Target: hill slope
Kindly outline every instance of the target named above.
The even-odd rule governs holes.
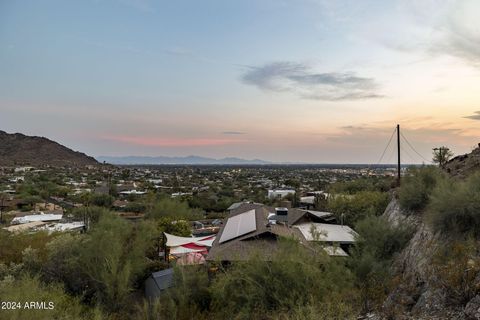
[[[99,163],[94,158],[88,156],[83,153],[74,151],[58,143],[43,137],[32,136],[28,136],[18,133],[10,134],[0,130],[0,166],[26,165],[39,166],[45,165],[60,166],[75,166],[94,165]]]
[[[480,169],[480,143],[479,146],[470,153],[462,155],[456,156],[446,163],[445,168],[450,175],[455,177],[464,178],[477,171]]]

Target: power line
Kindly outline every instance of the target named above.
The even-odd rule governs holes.
[[[415,162],[414,156],[413,158],[412,156],[402,145],[401,148],[402,152],[406,154],[409,159],[413,162]]]
[[[429,163],[431,163],[431,160],[426,159],[426,158],[419,153],[412,145],[403,134],[402,132],[401,135],[403,139],[413,151],[425,161]]]
[[[392,140],[396,131],[396,128],[395,128],[392,133],[388,142],[384,150],[383,151],[381,156],[377,163],[377,165],[380,164],[385,154],[385,151],[386,153],[388,147],[389,147]]]
[[[385,162],[385,164],[393,164],[390,162],[395,155],[396,154],[395,150],[396,149],[392,146],[390,154],[388,158]]]

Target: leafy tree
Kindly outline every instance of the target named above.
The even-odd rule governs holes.
[[[433,160],[432,158],[433,163],[434,163],[438,164],[440,168],[444,168],[445,164],[449,161],[454,154],[450,149],[444,146],[441,147],[433,149]]]
[[[343,219],[344,223],[353,226],[356,222],[369,215],[379,216],[383,213],[388,204],[389,198],[387,193],[375,191],[362,191],[352,195],[332,194],[328,200],[327,209],[335,214],[339,220]]]
[[[109,210],[105,208],[101,207],[93,206],[84,206],[77,208],[73,209],[72,214],[73,217],[78,220],[82,220],[87,222],[88,228],[92,224],[94,224],[98,222],[102,216],[110,215],[114,214]]]
[[[50,241],[46,246],[47,254],[47,258],[43,264],[41,270],[41,278],[48,283],[59,281],[63,283],[66,291],[74,295],[82,295],[87,299],[92,297],[94,293],[92,289],[94,287],[84,271],[83,264],[81,260],[81,251],[87,236],[83,235],[66,233]]]
[[[147,218],[151,218],[155,219],[163,217],[172,217],[178,219],[182,219],[195,220],[201,218],[201,215],[200,215],[189,207],[187,202],[180,201],[175,199],[167,198],[163,198],[156,201],[151,209],[149,209],[146,213]]]
[[[112,205],[114,199],[111,195],[103,194],[91,194],[91,196],[90,203],[94,205],[95,206],[110,208]]]
[[[144,223],[134,226],[119,218],[111,215],[102,215],[98,223],[92,228],[88,238],[83,243],[79,256],[85,272],[93,282],[95,287],[97,300],[106,308],[111,311],[118,311],[125,305],[137,277],[143,273],[147,263],[145,254],[149,247],[153,245],[154,233],[150,225]]]

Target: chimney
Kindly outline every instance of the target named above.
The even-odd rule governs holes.
[[[279,207],[275,208],[275,220],[279,222],[288,222],[288,210],[290,210],[286,207]]]

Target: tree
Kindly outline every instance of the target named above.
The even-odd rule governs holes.
[[[133,225],[113,215],[103,215],[98,222],[92,229],[88,237],[84,242],[79,255],[84,271],[92,281],[95,287],[97,300],[103,304],[110,311],[118,311],[124,308],[130,293],[138,276],[142,275],[147,265],[146,252],[154,243],[154,234],[152,226],[146,223]]]
[[[383,192],[373,191],[361,191],[354,195],[334,194],[329,197],[327,209],[333,213],[339,218],[343,215],[345,224],[353,226],[355,222],[367,216],[372,215],[377,216],[382,215],[389,202],[388,194]]]
[[[441,147],[433,149],[433,163],[434,163],[438,164],[440,168],[444,168],[445,164],[449,161],[454,154],[450,149],[444,146]]]

